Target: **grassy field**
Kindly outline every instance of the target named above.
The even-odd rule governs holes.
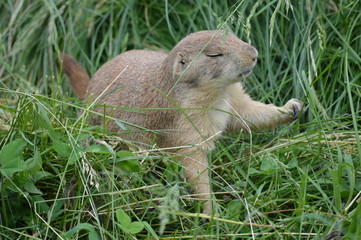
[[[212,0],[164,1],[101,0],[95,1],[12,0],[0,2],[0,217],[0,239],[239,239],[361,239],[361,56],[361,1],[315,1],[265,0],[217,1]],[[161,156],[148,151],[129,152],[116,150],[120,138],[98,126],[87,125],[86,117],[78,119],[77,112],[87,107],[73,96],[58,64],[62,52],[70,53],[92,74],[106,61],[126,50],[143,48],[169,50],[181,39],[195,30],[227,28],[239,37],[255,46],[259,52],[259,60],[254,72],[244,84],[252,97],[263,102],[282,105],[291,98],[298,98],[305,103],[304,114],[292,124],[267,132],[240,133],[236,135],[222,138],[214,151],[209,154],[209,160],[212,164],[212,185],[218,200],[219,216],[212,219],[200,214],[200,203],[191,196],[180,165],[173,156]]]

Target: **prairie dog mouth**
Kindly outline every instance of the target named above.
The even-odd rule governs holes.
[[[252,71],[253,68],[246,68],[244,69],[240,72],[239,77],[245,77],[249,75]]]

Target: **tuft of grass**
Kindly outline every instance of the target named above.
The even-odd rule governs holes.
[[[204,1],[200,0],[178,1],[74,1],[41,1],[16,0],[0,2],[0,239],[190,239],[320,239],[339,235],[346,239],[360,239],[361,193],[361,153],[360,134],[361,74],[360,1],[300,1],[277,0]],[[77,113],[88,108],[70,93],[67,81],[61,72],[60,56],[62,52],[70,53],[92,74],[106,61],[126,50],[137,48],[170,50],[179,40],[190,32],[226,27],[259,50],[259,61],[254,73],[244,84],[253,98],[265,102],[281,105],[294,96],[305,103],[304,113],[295,123],[267,132],[242,133],[218,140],[216,149],[209,154],[213,189],[218,200],[218,217],[200,215],[200,203],[188,192],[189,186],[183,179],[183,172],[176,155],[164,155],[150,151],[117,151],[121,137],[106,131],[100,126],[87,125],[86,114],[77,120]]]

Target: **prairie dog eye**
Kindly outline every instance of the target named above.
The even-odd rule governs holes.
[[[206,56],[211,57],[219,57],[224,55],[221,53],[215,52],[213,53],[206,53]]]

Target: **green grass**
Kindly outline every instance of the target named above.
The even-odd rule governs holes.
[[[54,239],[58,238],[121,239],[196,239],[265,239],[325,239],[326,235],[336,231],[345,234],[344,239],[361,239],[361,146],[360,141],[361,113],[361,1],[288,1],[284,0],[264,1],[204,1],[200,0],[178,1],[38,1],[15,0],[0,2],[0,225],[0,239]],[[216,149],[208,155],[212,166],[212,185],[218,199],[219,217],[204,221],[207,217],[200,214],[200,203],[192,199],[180,165],[174,156],[161,155],[150,152],[129,152],[116,150],[121,138],[97,126],[89,126],[83,117],[77,121],[77,112],[85,106],[70,93],[67,81],[60,71],[58,63],[62,52],[70,53],[92,74],[106,61],[128,49],[141,48],[170,50],[181,38],[196,30],[228,28],[238,36],[256,47],[260,54],[257,68],[244,84],[252,97],[260,101],[281,105],[294,96],[305,103],[304,114],[293,124],[266,132],[241,133],[218,141]]]

